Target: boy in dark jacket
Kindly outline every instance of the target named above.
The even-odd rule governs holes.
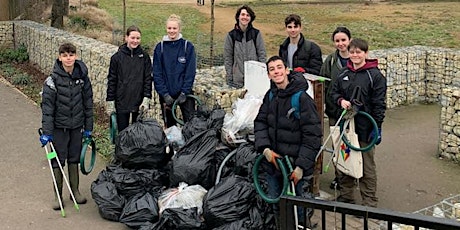
[[[368,43],[364,40],[357,38],[353,38],[348,47],[349,55],[350,59],[347,64],[347,67],[341,70],[338,77],[333,86],[331,95],[333,100],[343,109],[349,109],[353,106],[351,102],[354,96],[358,96],[361,100],[360,110],[365,112],[372,116],[378,127],[378,138],[375,144],[379,144],[381,140],[381,127],[385,116],[386,106],[386,80],[378,68],[378,63],[377,59],[367,59],[368,53]],[[363,177],[359,179],[359,185],[363,206],[377,207],[378,200],[376,194],[377,183],[376,166],[374,159],[375,151],[375,146],[366,152],[362,152],[363,168]],[[354,117],[355,121],[355,129],[361,147],[369,146],[370,141],[374,139],[375,131],[370,121],[362,115],[359,114]],[[340,195],[337,200],[342,202],[355,203],[354,196],[354,188],[356,179],[343,173],[338,180],[342,188]],[[354,95],[355,90],[359,87],[359,95]]]
[[[322,53],[320,47],[315,43],[305,38],[301,32],[302,30],[301,17],[295,14],[291,14],[285,19],[285,23],[286,31],[288,34],[288,38],[280,45],[279,54],[287,65],[291,69],[298,72],[305,72],[316,75],[319,75],[322,64]]]
[[[59,47],[59,56],[55,63],[52,73],[44,82],[42,96],[42,125],[43,133],[40,137],[40,141],[43,146],[52,141],[62,166],[68,163],[68,173],[70,186],[78,204],[83,204],[87,202],[86,198],[79,193],[79,170],[78,165],[80,161],[80,155],[82,147],[82,137],[91,137],[93,128],[93,92],[86,65],[81,61],[76,59],[76,48],[73,44],[65,43]],[[53,170],[61,199],[62,195],[63,177],[55,157],[52,161]],[[52,209],[59,210],[60,206],[56,195]]]
[[[271,88],[265,95],[258,114],[254,122],[255,142],[255,146],[258,152],[262,152],[270,164],[265,165],[267,169],[268,193],[271,196],[276,197],[280,194],[282,187],[282,180],[280,171],[277,168],[276,158],[287,156],[291,157],[294,170],[289,177],[296,185],[296,194],[299,196],[311,196],[310,192],[310,188],[315,162],[315,157],[321,146],[322,133],[321,122],[314,101],[306,92],[308,88],[307,80],[299,73],[294,72],[293,74],[288,76],[290,72],[280,56],[272,56],[267,63],[268,75],[271,81]],[[294,116],[293,109],[291,105],[291,97],[299,91],[302,92],[299,98],[299,117]],[[278,209],[275,205],[275,213]]]

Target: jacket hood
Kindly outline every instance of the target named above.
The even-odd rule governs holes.
[[[349,62],[348,60],[347,65],[348,69],[353,72],[357,72],[363,70],[365,70],[378,67],[378,60],[376,59],[366,59],[366,61],[365,65],[360,68],[356,69],[355,70],[353,64],[350,59]]]
[[[140,54],[144,52],[143,51],[140,45],[139,45],[134,49],[131,50],[127,45],[125,42],[124,44],[123,44],[119,47],[119,51],[128,55]]]
[[[280,97],[288,97],[302,90],[305,91],[308,89],[308,84],[306,79],[303,75],[302,73],[294,72],[293,72],[288,75],[288,78],[289,82],[285,89],[278,89],[273,81],[271,81],[271,89]]]
[[[164,35],[162,39],[162,41],[173,41],[173,40],[170,39],[168,35]],[[179,40],[183,38],[181,37],[183,37],[181,33],[179,33],[179,35],[177,39],[175,40],[174,41]]]
[[[237,22],[234,27],[234,29],[242,33],[243,33],[243,32],[238,23],[239,22]],[[247,27],[246,31],[247,31],[253,28],[252,22],[250,22]]]
[[[58,75],[61,76],[68,76],[74,78],[81,78],[88,75],[88,70],[86,66],[82,61],[78,60],[75,61],[73,73],[72,75],[69,74],[65,71],[61,61],[58,59],[57,58],[55,64],[53,68],[53,73]]]

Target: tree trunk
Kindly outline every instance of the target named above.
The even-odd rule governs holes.
[[[64,5],[63,0],[53,0],[52,10],[51,15],[51,26],[59,29],[63,28],[63,27]]]
[[[214,52],[213,53],[214,46],[213,42],[214,34],[214,25],[215,21],[214,12],[214,0],[211,0],[211,26],[210,43],[210,67],[213,67],[214,65],[214,56],[213,58]]]
[[[125,33],[126,31],[126,0],[123,0],[123,29],[122,33]]]
[[[63,15],[68,16],[69,12],[69,0],[63,0],[63,11],[64,11]]]

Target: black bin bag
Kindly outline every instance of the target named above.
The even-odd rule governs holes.
[[[204,223],[201,219],[198,213],[198,209],[195,207],[187,209],[179,208],[170,208],[166,209],[162,212],[160,220],[151,227],[151,230],[195,230],[206,229]]]
[[[122,164],[123,167],[136,169],[145,168],[161,168],[167,161],[166,149],[168,141],[162,127],[160,125],[156,120],[150,119],[141,120],[132,124],[118,134],[115,145],[115,159]]]
[[[91,185],[91,194],[93,199],[97,205],[100,216],[105,219],[118,222],[123,208],[125,204],[125,198],[118,194],[116,187],[114,184],[108,181],[100,180],[95,180]]]
[[[202,132],[194,136],[189,140],[186,143],[172,158],[172,164],[170,174],[170,186],[177,187],[181,181],[190,185],[194,185],[198,184],[207,189],[211,188],[214,185],[216,176],[216,169],[214,159],[218,139],[216,135],[216,130],[210,129]]]
[[[203,209],[203,216],[207,225],[213,228],[242,219],[245,217],[249,216],[249,212],[253,204],[254,199],[256,195],[256,192],[252,183],[248,179],[235,175],[233,175],[222,179],[217,185],[208,190],[208,193],[204,196]]]
[[[157,203],[157,198],[153,197],[148,191],[146,194],[133,196],[130,200],[127,201],[122,211],[119,221],[124,224],[131,228],[137,229],[146,224],[150,222],[156,222],[159,217],[159,211]]]

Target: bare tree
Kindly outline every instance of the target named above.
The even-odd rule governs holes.
[[[69,12],[69,0],[63,0],[63,6],[64,14],[62,15],[68,16]]]
[[[65,12],[64,7],[64,1],[62,0],[53,0],[52,10],[51,15],[51,26],[57,28],[63,28],[63,17]]]
[[[123,0],[123,28],[122,32],[124,33],[126,29],[126,0]]]
[[[213,67],[214,65],[214,61],[213,52],[214,46],[213,42],[214,34],[214,24],[215,20],[214,13],[214,0],[211,0],[211,26],[210,43],[210,66]]]

